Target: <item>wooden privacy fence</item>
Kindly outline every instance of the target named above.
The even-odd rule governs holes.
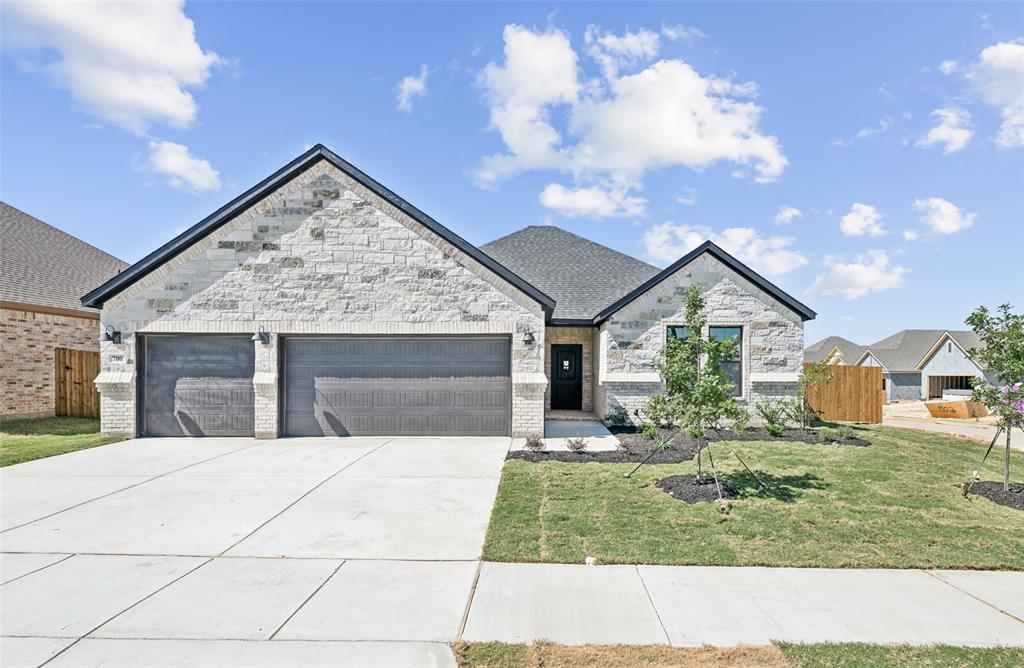
[[[99,373],[99,352],[59,348],[55,348],[55,387],[56,391],[55,414],[61,416],[100,418],[100,403],[94,380]]]
[[[882,423],[882,407],[886,402],[886,394],[883,388],[881,367],[829,365],[833,380],[827,384],[809,386],[807,393],[807,400],[810,406],[821,413],[824,420],[832,420],[871,423]],[[812,365],[804,364],[805,370]]]

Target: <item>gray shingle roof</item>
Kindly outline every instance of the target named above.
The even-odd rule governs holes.
[[[43,306],[66,308],[87,311],[93,310],[82,306],[80,297],[126,267],[126,263],[5,203],[0,201],[0,300]]]
[[[866,349],[844,338],[836,336],[829,336],[807,347],[804,352],[804,361],[810,363],[822,362],[834,348],[838,348],[843,357],[843,361],[848,365],[854,365]]]
[[[483,245],[480,249],[557,301],[552,317],[556,319],[592,319],[602,310],[633,289],[660,272],[659,268],[554,226],[531,226]]]
[[[973,331],[967,330],[906,329],[866,346],[859,346],[841,337],[829,337],[809,346],[805,350],[805,362],[815,362],[824,359],[833,347],[839,347],[847,364],[854,365],[867,350],[890,372],[916,372],[918,364],[946,332],[966,351],[981,345],[980,339]]]

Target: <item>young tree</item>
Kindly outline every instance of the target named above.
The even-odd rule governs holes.
[[[790,418],[805,429],[820,416],[820,412],[810,405],[807,396],[809,388],[820,385],[826,385],[832,382],[833,377],[831,366],[822,361],[808,365],[799,375],[797,393],[791,405]]]
[[[982,341],[982,348],[972,348],[969,352],[972,358],[997,378],[1001,386],[997,387],[980,380],[974,384],[972,400],[983,403],[999,417],[998,428],[1006,432],[1006,447],[1004,457],[1004,491],[1009,491],[1011,429],[1024,427],[1024,315],[1013,313],[1009,304],[1002,304],[998,310],[998,314],[992,314],[983,305],[974,310],[966,321]]]
[[[697,481],[702,481],[702,450],[708,446],[707,432],[712,429],[719,429],[723,420],[737,420],[744,409],[732,397],[733,382],[720,368],[722,361],[734,358],[738,343],[735,339],[721,340],[709,336],[706,328],[705,303],[698,289],[692,286],[687,293],[684,322],[686,338],[670,337],[656,366],[665,382],[665,391],[651,398],[645,411],[650,419],[671,422],[697,441]]]

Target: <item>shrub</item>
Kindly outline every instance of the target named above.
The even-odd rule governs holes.
[[[629,418],[628,413],[625,408],[620,405],[616,405],[605,415],[605,420],[609,425],[616,426],[626,426],[629,422]]]
[[[823,440],[832,442],[840,440],[841,437],[836,429],[829,427],[824,427],[819,430],[819,432]]]
[[[659,433],[655,425],[649,422],[644,422],[640,427],[640,434],[645,438],[649,440],[655,440],[659,437]]]
[[[855,433],[852,427],[848,425],[841,425],[835,429],[837,434],[841,439],[852,439],[856,437]]]
[[[528,450],[535,452],[543,450],[545,445],[540,434],[532,433],[527,436],[525,445]]]
[[[780,424],[776,423],[766,423],[766,429],[769,434],[774,437],[781,436],[784,432],[784,426]]]
[[[772,427],[778,428],[780,433],[785,424],[789,407],[789,402],[769,399],[764,399],[757,402],[755,407],[759,415],[769,432],[772,433]]]
[[[731,428],[734,432],[739,433],[745,432],[749,428],[751,417],[749,411],[743,410],[732,420]]]
[[[587,445],[586,439],[579,436],[568,439],[566,443],[569,450],[576,453],[584,451],[586,449]]]

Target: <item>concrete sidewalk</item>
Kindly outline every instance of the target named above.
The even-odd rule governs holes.
[[[1024,646],[1024,572],[1010,572],[643,566],[601,566],[483,563],[463,637],[466,641],[496,641],[523,643],[544,639],[565,644],[670,644],[678,646],[766,644],[773,640],[797,642],[847,642],[927,644],[938,643],[969,646]]]
[[[996,427],[979,423],[931,418],[897,417],[884,416],[882,424],[886,426],[898,427],[964,437],[990,443],[997,431]],[[1015,428],[1011,434],[1011,449],[1024,451],[1024,431]],[[1005,434],[1002,434],[996,446],[996,450],[1005,449]]]

